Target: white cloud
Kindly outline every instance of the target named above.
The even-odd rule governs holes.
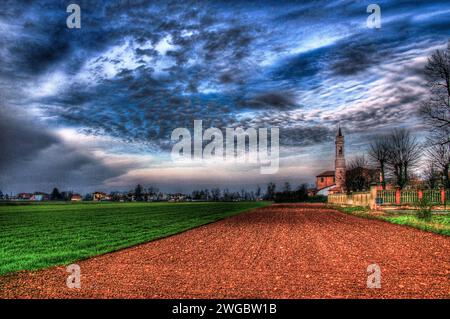
[[[28,88],[28,95],[34,98],[39,98],[53,96],[57,95],[61,91],[67,87],[69,79],[67,75],[61,71],[57,71],[41,76],[32,86]]]

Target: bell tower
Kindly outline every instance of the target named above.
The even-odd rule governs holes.
[[[339,125],[338,131],[335,142],[336,147],[335,162],[335,181],[336,187],[340,192],[344,192],[346,187],[345,188],[346,168],[345,160],[344,145],[344,137],[342,134],[341,128]]]

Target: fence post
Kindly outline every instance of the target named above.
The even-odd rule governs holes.
[[[376,199],[377,197],[377,193],[379,189],[380,188],[376,185],[371,185],[370,188],[370,194],[369,207],[372,209],[377,209]]]
[[[446,197],[445,187],[443,186],[441,186],[440,191],[441,203],[444,204],[445,204],[446,200],[445,196]]]
[[[383,190],[383,188],[382,183],[377,183],[376,186],[377,190],[381,190],[379,191]]]
[[[395,203],[398,205],[402,204],[401,203],[401,190],[399,186],[398,185],[396,190],[395,197]]]

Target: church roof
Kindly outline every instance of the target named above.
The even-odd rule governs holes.
[[[333,176],[334,178],[335,174],[335,171],[325,171],[316,176],[317,177],[326,177]]]

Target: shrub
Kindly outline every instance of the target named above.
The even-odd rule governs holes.
[[[424,198],[423,198],[417,202],[417,217],[421,219],[431,219],[432,214],[431,210],[432,206],[430,201],[428,199]]]
[[[307,201],[309,202],[318,203],[326,203],[327,201],[327,197],[323,195],[314,195],[316,196],[312,196],[308,197]]]

